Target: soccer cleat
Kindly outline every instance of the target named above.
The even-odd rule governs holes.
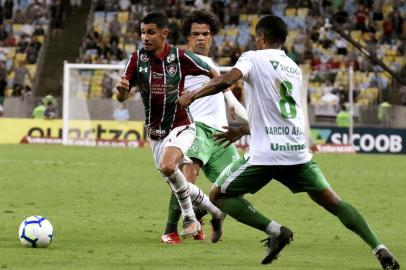
[[[201,230],[199,230],[199,232],[193,236],[194,241],[195,240],[199,240],[201,241],[205,240],[206,236],[205,238],[205,233],[203,229],[204,222],[203,220],[199,220],[199,221],[201,225]]]
[[[161,242],[167,244],[181,244],[182,242],[182,241],[179,236],[178,233],[174,232],[166,234],[165,234],[161,236]]]
[[[382,248],[377,251],[375,255],[381,263],[382,269],[387,270],[399,270],[400,268],[400,266],[393,254],[391,254],[391,252],[385,248]]]
[[[183,223],[183,228],[181,232],[181,236],[184,238],[188,237],[189,236],[193,236],[197,234],[201,229],[201,225],[199,221],[194,217],[185,216]]]
[[[293,232],[289,229],[287,227],[281,226],[280,230],[280,234],[277,236],[272,236],[272,235],[266,239],[265,239],[260,242],[267,242],[263,245],[268,248],[267,253],[268,253],[262,261],[262,264],[268,264],[272,263],[273,260],[276,260],[281,250],[288,244],[292,241],[293,241]]]
[[[214,218],[214,216],[211,221],[210,220],[212,226],[211,235],[211,242],[215,243],[219,241],[221,239],[223,231],[223,223],[226,216],[227,215],[223,212],[222,211],[220,215],[218,218]]]

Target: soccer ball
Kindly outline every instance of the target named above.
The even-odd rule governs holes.
[[[19,229],[19,233],[18,233],[20,241],[24,246],[29,247],[37,248],[37,247],[41,248],[45,248],[49,246],[53,238],[53,227],[49,220],[41,216],[36,215],[27,218],[22,222]]]

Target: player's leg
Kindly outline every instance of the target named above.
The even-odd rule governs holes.
[[[196,220],[191,201],[188,184],[186,179],[179,168],[180,161],[184,159],[184,154],[191,145],[192,145],[195,133],[195,128],[193,124],[188,126],[183,126],[173,129],[169,135],[165,139],[163,143],[164,147],[159,159],[159,170],[168,182],[172,190],[177,198],[184,217],[183,228],[181,234],[184,236],[195,235],[200,229],[200,223]],[[154,155],[155,157],[155,151],[153,148]]]
[[[213,141],[212,154],[206,164],[202,168],[206,176],[210,182],[214,183],[219,176],[229,164],[236,160],[239,160],[240,156],[236,148],[233,144],[225,148],[217,143]],[[225,216],[220,219],[216,218],[212,218],[211,223],[211,238],[212,242],[216,242],[220,239],[223,232],[222,229],[222,224],[224,220]],[[210,138],[213,138],[212,133]],[[218,132],[214,130],[213,133]]]
[[[184,218],[183,228],[181,234],[183,236],[191,236],[197,233],[200,229],[200,223],[196,219],[193,209],[192,203],[186,178],[184,176],[178,167],[179,162],[184,157],[182,152],[179,148],[172,146],[168,146],[170,147],[165,147],[159,168],[160,172],[165,176],[173,192],[177,198]]]
[[[194,163],[188,164],[184,164],[182,167],[182,171],[189,182],[195,184],[197,179],[199,175],[202,164],[201,160],[195,158],[191,158],[193,162]],[[203,226],[204,226],[204,222],[202,218],[206,213],[207,215],[207,211],[198,207],[194,205],[194,210],[196,217],[196,219],[200,222],[201,226],[201,230],[195,235],[193,237],[194,240],[205,240],[206,236],[205,237],[205,232]],[[188,155],[190,151],[190,147],[187,153]],[[196,142],[196,138],[195,140],[194,144]]]
[[[228,166],[217,179],[210,192],[210,198],[221,210],[240,222],[264,232],[269,236],[266,240],[266,245],[268,249],[267,254],[261,263],[266,264],[270,263],[277,257],[280,252],[289,242],[293,240],[293,233],[286,227],[282,226],[276,222],[271,220],[258,211],[250,202],[241,196],[247,193],[255,193],[268,183],[272,178],[272,169],[268,166],[249,166],[246,162],[245,158],[241,158]]]
[[[374,254],[378,259],[384,269],[399,269],[399,265],[396,259],[377,237],[361,214],[349,203],[341,199],[330,187],[320,192],[310,192],[308,193],[311,199],[323,207],[330,212],[338,217],[345,227],[359,235],[371,248]]]
[[[311,160],[307,163],[293,166],[288,166],[281,174],[276,176],[276,179],[288,187],[293,192],[307,192],[311,199],[323,207],[331,213],[337,216],[344,226],[358,234],[375,252],[382,248],[385,248],[359,212],[351,205],[340,198],[334,191],[324,176],[316,162]],[[386,268],[389,269],[398,269],[396,268]]]

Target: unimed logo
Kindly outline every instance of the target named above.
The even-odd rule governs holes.
[[[88,129],[74,128],[69,129],[68,134],[69,138],[74,139],[98,139],[121,140],[138,140],[142,138],[142,136],[139,131],[132,129],[125,130],[112,128],[110,129],[104,128],[101,124],[97,124],[95,128]],[[49,127],[45,128],[37,127],[32,127],[27,131],[27,136],[32,137],[38,137],[45,138],[43,137],[54,138],[62,138],[62,128],[53,128]]]
[[[402,151],[403,147],[403,141],[401,135],[392,135],[380,134],[375,136],[371,134],[365,133],[367,134],[362,134],[354,133],[353,136],[353,143],[356,151],[371,152],[381,152],[398,153]],[[331,134],[331,142],[334,144],[349,144],[348,134],[336,133]]]

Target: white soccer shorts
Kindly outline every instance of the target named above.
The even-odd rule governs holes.
[[[195,136],[196,129],[194,123],[189,125],[176,127],[170,132],[168,136],[161,140],[155,140],[149,139],[151,146],[153,155],[155,162],[157,168],[159,168],[159,164],[164,152],[164,148],[171,146],[175,147],[181,150],[184,156],[180,163],[180,164],[189,163],[193,163],[186,155],[188,149],[192,146]]]

